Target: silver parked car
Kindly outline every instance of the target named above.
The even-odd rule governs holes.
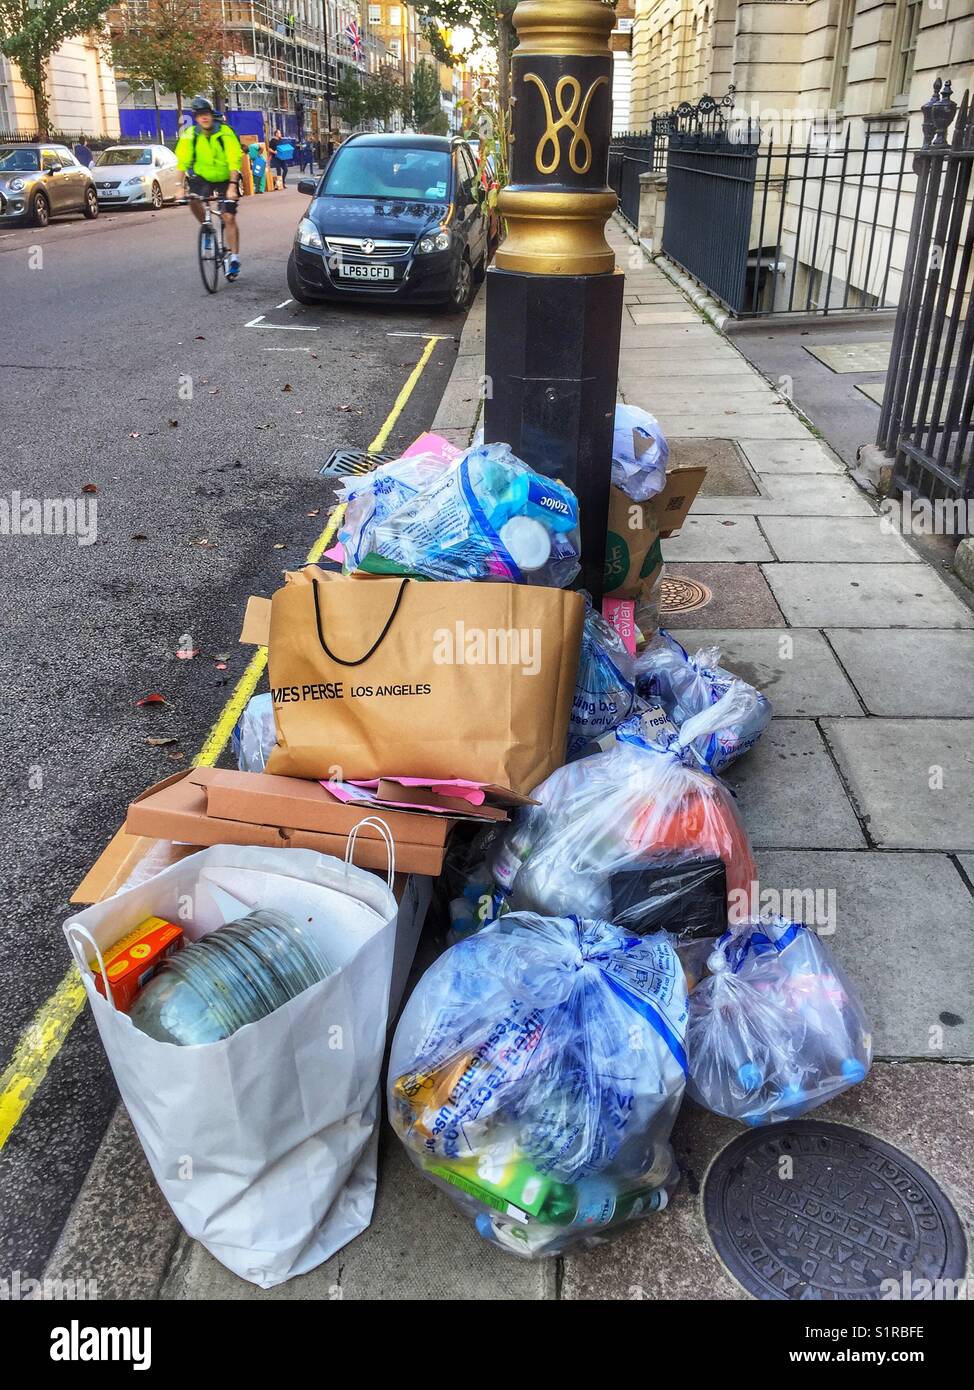
[[[68,213],[82,213],[89,219],[97,217],[99,209],[95,185],[89,172],[66,147],[59,144],[35,142],[27,144],[0,144],[0,225],[30,221],[39,226],[46,226],[52,217]]]
[[[160,209],[165,201],[174,201],[182,193],[182,174],[177,165],[175,154],[164,145],[135,143],[109,147],[98,154],[91,168],[101,206],[149,206]]]

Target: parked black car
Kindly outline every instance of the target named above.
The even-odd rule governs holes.
[[[469,302],[473,281],[483,277],[489,256],[488,226],[478,201],[476,164],[464,140],[412,134],[354,134],[337,150],[320,180],[300,180],[297,188],[313,199],[298,225],[287,268],[289,291],[299,303],[355,298],[449,304],[460,310]]]

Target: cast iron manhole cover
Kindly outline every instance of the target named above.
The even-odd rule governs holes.
[[[874,1300],[894,1296],[906,1299],[955,1297],[966,1266],[966,1242],[957,1214],[935,1181],[906,1155],[879,1139],[846,1126],[816,1121],[797,1121],[748,1132],[729,1144],[715,1159],[706,1179],[704,1202],[706,1222],[718,1253],[738,1281],[757,1298],[772,1300]]]
[[[675,576],[667,576],[662,579],[661,586],[660,611],[667,614],[687,612],[704,607],[711,601],[713,596],[708,587],[694,580]]]
[[[368,473],[381,464],[391,461],[393,456],[379,453],[371,454],[364,450],[338,448],[334,450],[320,470],[320,476],[348,476]]]

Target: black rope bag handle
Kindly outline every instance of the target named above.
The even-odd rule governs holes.
[[[401,604],[408,581],[408,577],[403,579],[390,614],[376,640],[365,654],[354,660],[345,660],[336,655],[329,647],[323,632],[319,598],[319,581],[313,579],[312,584],[317,631],[320,644],[327,656],[335,663],[347,667],[354,667],[362,664],[372,657],[386,637],[395,619]]]

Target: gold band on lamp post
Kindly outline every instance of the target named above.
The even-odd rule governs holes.
[[[494,256],[498,269],[558,276],[608,274],[615,269],[615,257],[603,234],[606,221],[616,207],[616,196],[605,184],[611,123],[612,58],[608,38],[614,24],[614,10],[596,0],[522,0],[512,16],[520,40],[512,60],[511,183],[499,194],[498,209],[507,222],[508,234]]]

